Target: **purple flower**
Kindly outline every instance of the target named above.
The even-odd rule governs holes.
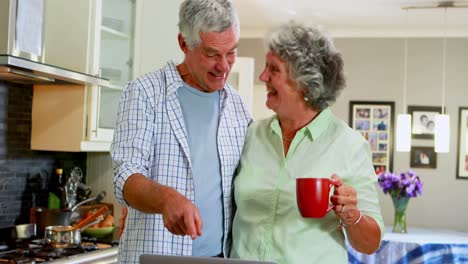
[[[409,169],[407,173],[400,173],[400,174],[388,172],[383,172],[379,174],[378,179],[378,183],[381,188],[385,194],[389,193],[393,196],[413,197],[422,196],[423,184],[419,177],[412,171]]]

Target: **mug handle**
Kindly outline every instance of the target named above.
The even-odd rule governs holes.
[[[342,184],[334,183],[335,182],[330,182],[330,188],[332,187],[336,187],[334,188],[342,186]],[[332,204],[332,205],[328,207],[327,212],[327,213],[336,206],[334,205],[336,204]]]

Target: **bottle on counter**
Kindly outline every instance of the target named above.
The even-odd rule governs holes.
[[[65,181],[63,177],[63,169],[59,168],[57,168],[55,172],[56,176],[52,178],[50,183],[49,184],[48,202],[48,206],[50,209],[54,209],[61,208],[63,203],[65,202],[63,198],[64,198],[64,189]]]

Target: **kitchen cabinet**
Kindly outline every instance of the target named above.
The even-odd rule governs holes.
[[[91,86],[90,101],[90,140],[95,141],[112,141],[114,127],[116,123],[118,106],[119,100],[126,83],[132,79],[134,75],[134,42],[136,2],[129,0],[102,0],[98,1],[94,1],[95,22],[94,29],[94,56],[92,68],[93,74],[110,80],[109,85]]]
[[[63,0],[49,0],[46,7],[45,54],[46,63],[68,68],[77,71],[109,80],[98,84],[70,85],[34,85],[31,148],[37,150],[68,151],[109,151],[115,125],[120,97],[126,83],[134,77],[134,47],[135,17],[137,1],[131,0],[89,0],[85,1]]]
[[[32,114],[31,137],[31,149],[36,150],[65,151],[69,152],[90,151],[107,151],[110,147],[110,142],[102,141],[91,141],[89,136],[87,104],[87,85],[83,84],[33,84],[33,91]]]

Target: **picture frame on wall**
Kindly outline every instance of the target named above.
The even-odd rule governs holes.
[[[458,132],[459,134],[458,141],[457,168],[457,179],[468,179],[468,107],[459,107],[459,117]]]
[[[435,169],[437,166],[437,153],[435,152],[434,147],[412,146],[410,156],[410,167],[413,168],[428,168]]]
[[[407,111],[411,116],[412,120],[411,130],[412,138],[417,139],[434,139],[435,117],[436,114],[441,114],[441,107],[431,106],[408,106]]]
[[[376,174],[380,174],[381,172],[392,171],[393,167],[393,149],[394,127],[394,102],[388,101],[350,101],[349,116],[349,123],[350,127],[359,132],[369,143],[371,149],[372,161]]]

